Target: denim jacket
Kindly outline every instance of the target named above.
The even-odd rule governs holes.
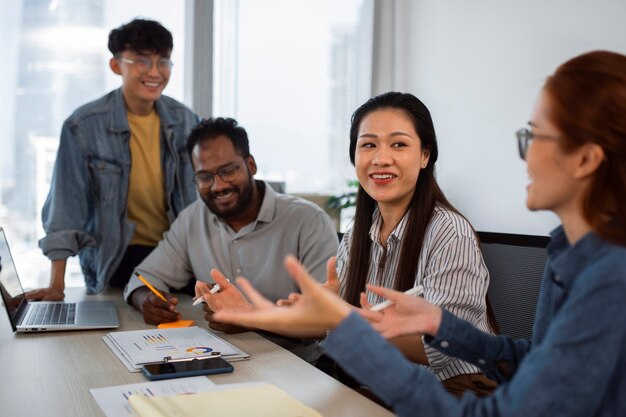
[[[80,107],[65,121],[63,126],[49,194],[42,211],[42,220],[46,236],[38,242],[43,254],[52,260],[66,259],[71,256],[79,255],[88,293],[96,293],[106,289],[109,279],[115,271],[134,233],[135,224],[127,219],[127,200],[131,163],[129,143],[130,133],[122,91],[118,88],[99,99]],[[165,184],[167,215],[171,223],[182,210],[198,197],[192,180],[193,170],[185,146],[187,135],[200,119],[192,111],[172,98],[163,96],[154,103],[161,125],[161,159]]]
[[[552,240],[548,248],[549,256],[537,306],[532,341],[520,340],[486,334],[444,310],[437,337],[428,337],[427,342],[449,355],[457,357],[476,365],[500,384],[491,396],[482,399],[466,393],[460,400],[449,395],[433,376],[407,362],[399,352],[385,341],[354,312],[328,338],[325,345],[326,352],[354,377],[367,385],[400,416],[548,416],[553,417],[626,416],[626,287],[626,248],[610,244],[591,232],[570,247],[561,226],[552,233]]]

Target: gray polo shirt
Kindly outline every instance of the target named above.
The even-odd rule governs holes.
[[[141,274],[160,290],[167,292],[172,288],[181,289],[193,278],[209,283],[214,283],[208,272],[214,267],[232,280],[238,276],[243,276],[249,279],[257,290],[272,301],[287,297],[291,292],[299,292],[298,287],[284,269],[283,260],[288,253],[296,256],[319,282],[326,281],[326,261],[337,253],[338,243],[337,235],[333,223],[326,213],[314,204],[296,197],[277,193],[265,182],[265,194],[257,217],[253,222],[236,232],[210,212],[203,201],[198,200],[182,211],[157,247],[135,270]],[[131,293],[143,284],[133,275],[124,291],[124,297],[128,301]]]

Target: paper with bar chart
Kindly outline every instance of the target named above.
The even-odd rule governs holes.
[[[176,358],[192,358],[209,354],[213,352],[220,352],[221,356],[228,361],[247,359],[249,355],[205,329],[194,326],[185,328],[156,329],[116,332],[112,332],[103,336],[103,340],[131,372],[138,372],[144,364],[163,362],[165,357]]]
[[[134,415],[128,400],[132,395],[139,394],[143,394],[150,398],[158,396],[184,395],[208,391],[214,388],[216,385],[207,378],[203,376],[194,377],[132,384],[90,389],[92,395],[104,413],[108,417],[133,417]]]

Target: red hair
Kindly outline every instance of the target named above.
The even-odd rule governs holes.
[[[592,183],[583,201],[583,216],[599,236],[609,241],[626,246],[626,56],[608,51],[594,51],[576,57],[559,66],[553,75],[548,78],[544,87],[551,104],[550,119],[562,133],[562,139],[559,143],[565,151],[573,150],[587,143],[597,144],[604,150],[605,158],[592,179]]]

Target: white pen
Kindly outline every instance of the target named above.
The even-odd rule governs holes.
[[[216,284],[210,289],[209,293],[214,294],[218,292],[221,288],[219,285],[220,284]],[[201,296],[200,296],[193,302],[192,306],[195,306],[205,302],[204,298]]]
[[[383,310],[393,305],[393,301],[389,300],[385,300],[385,301],[375,305],[370,308],[370,311],[373,311],[378,312]],[[409,295],[413,295],[417,296],[421,295],[424,291],[423,285],[419,285],[415,287],[408,290],[404,292],[404,294]]]

